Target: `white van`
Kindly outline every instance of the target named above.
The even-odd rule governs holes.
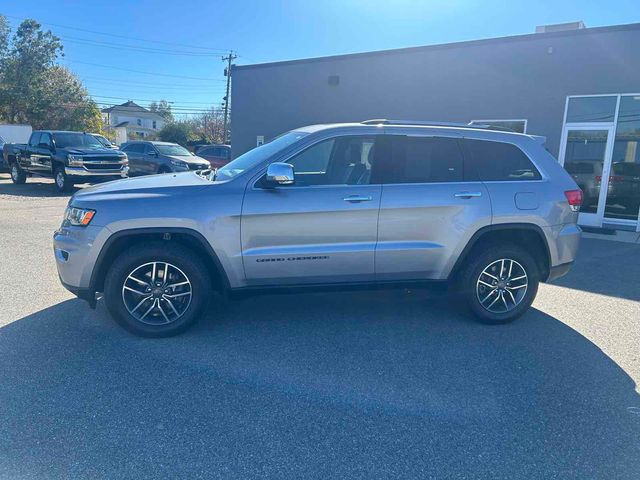
[[[32,128],[30,125],[12,124],[0,124],[0,136],[3,140],[0,140],[0,149],[4,143],[27,143],[30,136],[32,132]]]

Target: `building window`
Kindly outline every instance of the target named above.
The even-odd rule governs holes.
[[[142,126],[142,121],[141,119],[137,119],[137,124],[138,126]]]
[[[152,123],[152,128],[155,129],[157,128],[157,124],[155,120],[153,120]]]
[[[611,122],[613,122],[615,114],[617,100],[617,96],[594,96],[592,97],[574,97],[569,99],[568,104],[566,122],[571,123]]]
[[[527,119],[498,119],[490,120],[487,119],[483,120],[472,120],[469,124],[480,125],[488,125],[495,128],[500,129],[504,129],[507,131],[512,131],[518,133],[526,133],[527,127]]]

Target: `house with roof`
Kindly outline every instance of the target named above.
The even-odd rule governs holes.
[[[117,138],[116,143],[120,144],[130,139],[140,138],[144,138],[159,132],[167,121],[160,115],[129,100],[122,104],[102,109],[103,121],[110,128],[115,130]]]

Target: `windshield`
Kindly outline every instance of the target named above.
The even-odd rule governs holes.
[[[104,146],[111,146],[111,143],[104,137],[100,135],[93,135],[98,141],[100,143]]]
[[[57,148],[85,148],[96,149],[103,148],[103,146],[96,138],[91,135],[83,133],[67,132],[63,133],[54,133],[53,136],[54,141]]]
[[[186,149],[180,145],[166,144],[155,144],[156,149],[158,150],[160,154],[170,156],[191,156],[190,152]]]
[[[308,135],[307,133],[297,131],[294,131],[283,134],[272,141],[261,146],[255,148],[245,153],[226,165],[220,168],[217,172],[216,180],[227,180],[233,178],[246,170],[250,169],[257,165],[279,151],[289,146]]]

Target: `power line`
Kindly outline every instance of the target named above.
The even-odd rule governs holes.
[[[105,65],[88,62],[69,60],[65,60],[70,63],[89,65],[97,67],[117,70],[129,72],[150,75],[159,76],[175,78],[179,78],[196,80],[224,82],[224,80],[207,78],[203,77],[195,77],[178,75],[158,73],[154,72],[148,72],[130,69],[123,68],[115,66]]]
[[[185,89],[189,92],[194,92],[194,85],[180,84],[170,83],[172,84],[142,82],[108,78],[109,77],[103,77],[83,76],[83,80],[87,80],[98,83],[115,84],[122,84],[126,86],[138,86],[155,88],[180,89]],[[211,86],[215,89],[221,89],[218,91],[224,91],[224,86]],[[213,90],[208,89],[200,91],[206,92],[210,92]],[[199,85],[196,87],[204,88],[204,85]]]
[[[142,53],[146,53],[170,55],[182,56],[203,57],[209,57],[216,56],[217,53],[177,51],[147,47],[114,43],[88,39],[58,35],[62,39],[66,42],[74,44],[94,46],[119,50],[125,50],[134,51]]]
[[[94,97],[111,99],[128,100],[133,100],[147,102],[145,101],[151,102],[158,101],[158,99],[146,99],[127,97],[108,96],[102,95],[96,95],[92,94],[91,96]],[[180,100],[179,104],[190,104],[207,105],[207,103],[203,102],[181,101]]]
[[[197,46],[163,41],[144,39],[142,38],[103,32],[86,29],[64,25],[46,22],[37,22],[45,25],[54,26],[60,28],[79,31],[118,38],[161,44],[171,46],[176,46],[211,51],[216,51],[221,52],[229,50],[224,48],[218,48]],[[14,16],[5,14],[6,17],[21,20],[27,20],[28,18],[24,17]]]

